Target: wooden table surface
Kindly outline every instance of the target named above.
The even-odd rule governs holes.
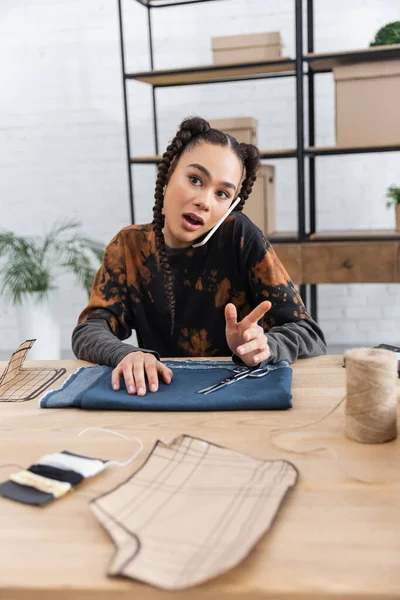
[[[293,410],[280,412],[181,413],[90,412],[77,409],[39,409],[37,400],[21,403],[0,403],[0,481],[20,467],[27,467],[46,453],[64,450],[109,459],[126,460],[136,449],[135,443],[101,431],[92,430],[79,437],[79,432],[88,427],[104,427],[131,437],[140,436],[145,449],[135,462],[125,467],[114,467],[84,483],[73,492],[43,508],[30,507],[0,498],[0,600],[81,600],[126,599],[163,600],[170,598],[220,600],[303,599],[373,599],[400,598],[400,440],[380,445],[363,445],[344,438],[344,404],[319,424],[269,437],[269,432],[276,428],[300,427],[321,418],[341,400],[345,390],[345,370],[338,355],[298,361],[293,367]],[[292,461],[300,471],[299,483],[288,498],[271,531],[261,539],[250,556],[237,568],[209,583],[178,593],[168,593],[131,580],[108,578],[105,574],[113,552],[113,544],[88,507],[89,500],[124,480],[140,466],[157,439],[168,441],[182,433],[191,434],[261,459],[283,458]],[[45,363],[74,369],[82,363],[76,360]],[[27,367],[42,364],[26,362]]]

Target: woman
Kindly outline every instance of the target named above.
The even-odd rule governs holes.
[[[326,350],[323,333],[311,318],[290,278],[263,234],[241,211],[251,192],[260,163],[260,154],[256,146],[239,143],[232,137],[214,129],[201,117],[184,120],[158,166],[152,224],[128,226],[120,231],[106,248],[102,264],[95,278],[89,303],[80,316],[72,337],[72,348],[78,358],[114,367],[112,382],[114,389],[118,389],[123,375],[129,393],[145,395],[147,378],[150,391],[158,390],[160,376],[165,383],[171,383],[172,372],[160,361],[160,357],[233,355],[234,360],[250,366],[283,360],[293,362],[298,358],[324,354]],[[135,328],[140,346],[136,347],[120,342],[129,337]],[[236,202],[235,208],[210,237],[209,233]]]

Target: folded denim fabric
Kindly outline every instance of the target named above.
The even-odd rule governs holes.
[[[48,392],[40,399],[40,408],[56,408],[71,407],[102,410],[159,411],[226,411],[249,410],[285,410],[291,408],[291,392],[292,370],[288,362],[282,361],[276,364],[267,365],[267,374],[260,378],[246,377],[207,395],[196,393],[200,390],[218,383],[225,378],[234,374],[237,367],[233,362],[189,360],[185,361],[163,361],[173,372],[172,382],[168,385],[160,381],[158,392],[147,392],[145,396],[129,395],[122,377],[120,390],[114,391],[111,385],[112,368],[103,366],[81,368],[69,377],[60,389]]]

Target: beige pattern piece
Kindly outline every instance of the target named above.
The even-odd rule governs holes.
[[[68,482],[63,482],[38,475],[29,471],[25,470],[10,475],[9,479],[21,485],[28,486],[47,493],[52,494],[56,499],[66,494],[71,488],[71,484]]]
[[[143,466],[124,483],[91,502],[90,508],[116,544],[116,551],[109,567],[109,575],[127,576],[167,590],[178,590],[202,583],[223,573],[240,563],[247,556],[261,536],[270,528],[288,492],[296,483],[299,474],[293,464],[283,460],[258,460],[199,439],[184,435],[175,439],[168,445],[158,441]]]
[[[65,368],[54,369],[50,368],[36,368],[24,369],[23,364],[30,349],[36,340],[25,340],[13,353],[4,371],[0,377],[0,402],[21,402],[33,399],[37,397],[61,376],[67,372]]]

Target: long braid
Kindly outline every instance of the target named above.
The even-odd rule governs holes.
[[[238,211],[242,211],[245,203],[252,191],[253,185],[257,178],[257,174],[261,161],[260,151],[254,145],[248,144],[239,144],[239,150],[242,150],[243,154],[243,159],[246,175],[242,183],[241,189],[238,195],[240,196],[241,200],[235,210]]]
[[[163,225],[163,219],[162,210],[164,202],[164,191],[168,178],[172,173],[171,165],[176,164],[178,158],[187,144],[191,140],[193,135],[197,135],[207,134],[210,129],[210,125],[202,119],[186,119],[181,125],[176,135],[164,153],[161,162],[159,163],[154,196],[155,202],[153,209],[153,228],[155,232],[156,249],[158,253],[160,265],[164,275],[164,287],[168,303],[171,320],[171,336],[173,333],[175,322],[175,299],[172,270],[167,257],[164,236],[162,231]]]
[[[241,211],[252,190],[260,163],[260,153],[255,146],[248,144],[239,144],[235,138],[210,127],[209,123],[200,117],[185,119],[181,124],[175,136],[164,153],[158,167],[154,196],[155,202],[153,209],[153,226],[160,267],[164,275],[164,288],[168,304],[171,320],[171,337],[173,333],[175,324],[175,299],[172,270],[167,257],[163,231],[164,219],[162,213],[164,202],[164,191],[169,179],[172,174],[181,155],[187,150],[201,142],[205,142],[222,146],[229,146],[239,159],[245,168],[245,176],[239,193],[241,201],[234,211]]]

